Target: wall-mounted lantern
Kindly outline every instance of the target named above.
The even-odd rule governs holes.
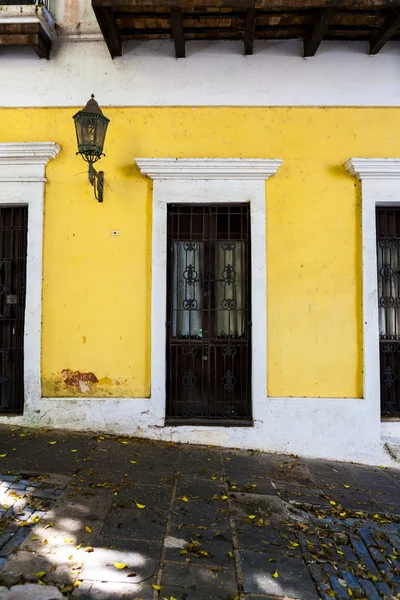
[[[103,201],[104,171],[97,172],[92,165],[99,160],[104,155],[103,150],[108,124],[110,120],[104,116],[98,104],[94,99],[93,93],[85,107],[73,116],[75,124],[78,147],[78,152],[89,165],[89,169],[88,174],[90,183],[94,188],[94,194],[99,203]]]

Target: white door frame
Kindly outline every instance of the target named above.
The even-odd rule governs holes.
[[[269,159],[173,159],[144,158],[135,160],[142,173],[153,179],[152,246],[152,297],[151,320],[151,401],[158,425],[163,425],[165,418],[166,390],[166,326],[167,268],[167,204],[172,203],[202,203],[206,204],[231,203],[250,203],[251,225],[251,237],[252,349],[256,349],[256,353],[252,357],[252,404],[254,421],[261,418],[265,405],[267,377],[266,320],[266,205],[265,180],[276,173],[282,161]]]
[[[26,278],[26,301],[24,327],[24,414],[29,413],[41,397],[41,339],[42,317],[42,258],[43,236],[44,193],[46,180],[45,175],[45,168],[48,161],[56,157],[60,150],[59,146],[52,142],[0,143],[0,206],[28,206],[28,214],[27,263]]]
[[[379,337],[377,273],[376,228],[376,206],[400,206],[400,158],[352,158],[345,165],[347,170],[361,181],[362,205],[362,239],[363,319],[364,397],[371,410],[371,417],[378,427],[381,420],[380,399],[380,376]],[[400,422],[382,422],[381,430],[384,435],[400,437]]]

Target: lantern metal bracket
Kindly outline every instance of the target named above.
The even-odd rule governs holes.
[[[94,189],[94,195],[96,199],[99,203],[103,202],[104,177],[104,172],[102,171],[97,172],[94,167],[92,162],[89,162],[89,169],[88,173],[89,181]]]

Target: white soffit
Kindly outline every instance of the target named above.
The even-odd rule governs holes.
[[[209,179],[228,180],[265,180],[276,173],[282,163],[282,159],[249,159],[231,158],[227,159],[197,158],[184,159],[168,158],[137,158],[136,163],[143,174],[153,179],[169,179],[190,180]]]
[[[345,163],[345,167],[350,174],[360,179],[400,179],[400,158],[352,158]]]
[[[93,91],[104,110],[109,106],[174,106],[206,107],[339,106],[398,106],[400,94],[399,64],[400,42],[389,42],[377,56],[368,56],[368,42],[323,42],[315,57],[303,59],[301,40],[255,41],[255,55],[243,56],[242,42],[216,41],[188,41],[186,59],[175,59],[173,40],[158,40],[138,42],[134,40],[125,44],[123,56],[111,60],[105,41],[91,42],[54,42],[51,60],[33,61],[31,48],[5,48],[1,50],[0,86],[2,107],[70,107],[75,109],[82,106]],[[96,36],[94,27],[87,25],[74,34],[76,40],[82,35]],[[65,35],[61,28],[56,35]],[[94,76],[97,90],[93,90]],[[133,136],[135,129],[130,125]]]

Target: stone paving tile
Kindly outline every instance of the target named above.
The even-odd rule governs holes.
[[[220,496],[226,493],[227,487],[225,483],[221,480],[203,479],[190,479],[182,477],[177,478],[176,496],[179,500],[179,497],[185,496],[190,500],[202,500],[204,501],[211,500],[214,495],[218,495]]]
[[[167,563],[164,567],[162,572],[161,587],[161,596],[170,597],[171,595],[180,598],[187,594],[187,599],[192,600],[192,593],[194,598],[201,600],[230,600],[238,594],[234,571],[224,570],[215,570],[205,567],[173,564]]]
[[[319,596],[306,566],[300,558],[278,556],[278,557],[246,550],[240,552],[241,564],[243,576],[244,590],[247,593],[261,593],[292,598],[298,598],[302,600],[318,600]],[[273,562],[268,562],[272,558]]]
[[[184,502],[177,500],[172,510],[172,514],[171,521],[173,525],[177,526],[193,528],[193,526],[219,530],[230,530],[230,524],[229,510],[227,502],[222,500],[198,501],[194,501]]]
[[[299,554],[299,547],[292,545],[297,543],[297,539],[294,533],[289,531],[280,525],[278,526],[271,525],[263,527],[258,527],[241,523],[236,526],[239,548],[256,552],[264,552],[269,551],[270,553],[295,555]]]
[[[87,554],[85,558],[83,567],[79,575],[80,579],[87,580],[137,584],[145,581],[149,584],[155,583],[155,579],[159,563],[159,561],[149,557],[154,554],[159,558],[161,550],[161,543],[155,552],[155,545],[151,546],[152,550],[148,549],[150,545],[149,543],[133,544],[125,544],[124,548],[116,539],[114,544],[109,543],[100,547],[97,544],[92,552]],[[122,568],[117,568],[114,563],[120,566],[125,564],[126,566]]]
[[[138,539],[159,540],[164,536],[167,519],[166,515],[157,516],[150,511],[138,509],[124,509],[116,509],[105,519],[101,534],[104,536],[111,537],[118,537],[126,539]]]
[[[75,600],[149,600],[153,600],[154,589],[148,585],[124,584],[113,582],[103,582],[83,581],[79,587],[74,590],[71,597]]]
[[[189,530],[170,527],[169,534],[165,541],[166,549],[165,560],[171,562],[193,564],[201,566],[219,567],[231,569],[234,567],[233,556],[233,547],[232,538],[229,533],[204,530],[194,533]],[[203,550],[208,554],[200,554]]]
[[[212,475],[220,479],[223,475],[223,464],[221,454],[216,451],[208,451],[205,449],[201,450],[188,450],[182,453],[179,471],[183,477],[211,479]]]
[[[146,509],[142,509],[158,515],[165,515],[170,506],[171,500],[171,491],[162,486],[137,484],[126,484],[121,486],[115,499],[114,506],[119,507],[123,506],[127,508],[136,509],[136,503],[146,506]]]
[[[230,491],[250,493],[254,494],[263,495],[276,495],[277,491],[270,480],[266,478],[257,478],[243,477],[232,479],[227,478],[226,480],[228,483],[228,487]]]

